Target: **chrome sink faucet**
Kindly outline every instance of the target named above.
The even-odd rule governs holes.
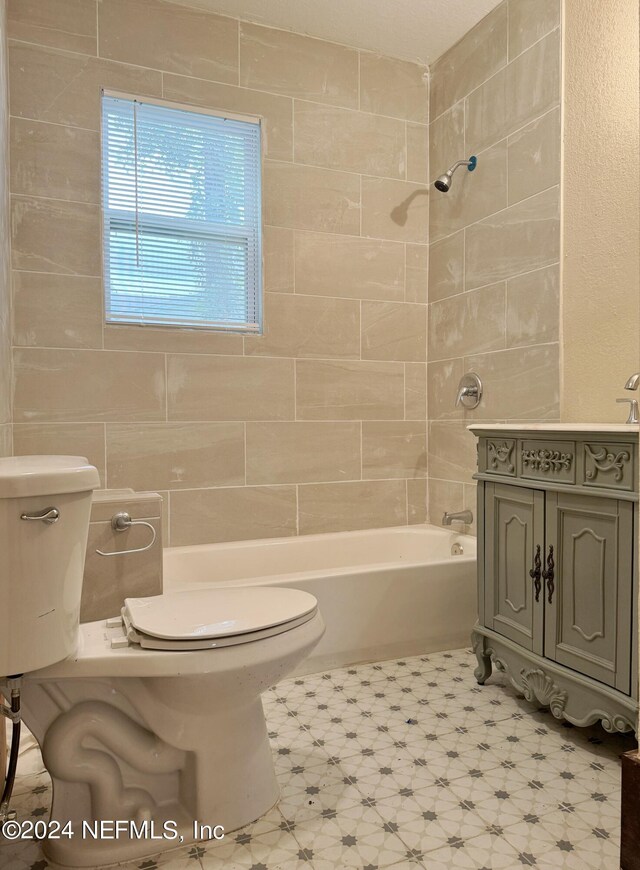
[[[459,512],[445,512],[442,519],[442,525],[446,526],[450,526],[453,521],[461,522],[470,526],[473,522],[473,513],[469,510],[464,510]]]
[[[640,385],[640,371],[631,375],[627,381],[625,385],[625,390],[637,390]]]
[[[640,417],[638,407],[638,400],[625,398],[621,398],[616,400],[617,403],[629,403],[630,406],[628,418],[626,422],[629,424],[638,424],[640,421]],[[629,391],[633,391],[638,389],[640,385],[640,371],[631,375],[627,381],[624,388]]]

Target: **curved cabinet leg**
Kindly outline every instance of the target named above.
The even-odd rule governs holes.
[[[485,638],[474,631],[471,636],[472,647],[478,662],[478,666],[473,672],[479,685],[483,685],[491,675],[492,671],[492,666],[491,657],[485,651]]]

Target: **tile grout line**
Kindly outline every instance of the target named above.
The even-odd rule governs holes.
[[[556,31],[560,31],[561,25],[557,25],[543,35],[513,58],[506,57],[506,62],[480,83],[464,94],[457,99],[442,112],[430,119],[429,125],[437,121],[459,102],[468,100],[468,98],[474,94],[499,75],[507,70],[510,65],[520,58],[530,50],[550,36]]]
[[[199,82],[208,85],[231,88],[283,99],[296,99],[314,104],[351,112],[359,112],[363,114],[400,122],[408,122],[427,128],[431,122],[418,120],[401,116],[369,111],[356,105],[347,105],[343,102],[333,102],[315,100],[307,97],[297,97],[293,94],[280,91],[272,91],[262,88],[238,84],[222,79],[211,79],[175,72],[162,67],[150,67],[128,61],[123,61],[113,58],[106,58],[98,53],[94,54],[62,48],[12,36],[7,39],[9,47],[24,45],[59,56],[69,55],[90,60],[102,60],[114,66],[140,70],[151,73],[165,74],[180,79]],[[353,51],[362,54],[372,54],[365,49],[352,48]],[[410,61],[403,61],[422,70],[424,65]],[[398,59],[389,56],[382,56],[393,62]],[[240,63],[238,73],[240,82],[241,75]],[[232,20],[238,20],[239,24],[248,23],[238,19]],[[322,43],[329,41],[318,38]],[[42,123],[57,123],[48,121]],[[283,31],[289,33],[293,31]]]

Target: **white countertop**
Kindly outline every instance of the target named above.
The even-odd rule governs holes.
[[[516,424],[502,423],[496,424],[473,424],[466,427],[474,433],[480,433],[488,431],[533,432],[552,432],[595,433],[612,433],[627,434],[637,438],[640,428],[639,424],[611,423],[521,423]]]

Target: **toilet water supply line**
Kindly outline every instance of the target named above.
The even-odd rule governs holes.
[[[9,806],[14,785],[18,759],[21,724],[21,675],[7,678],[6,683],[10,690],[10,706],[4,705],[0,706],[0,713],[12,722],[12,735],[8,766],[4,778],[4,787],[0,803],[0,832],[4,822],[14,817],[15,813],[9,810]]]

